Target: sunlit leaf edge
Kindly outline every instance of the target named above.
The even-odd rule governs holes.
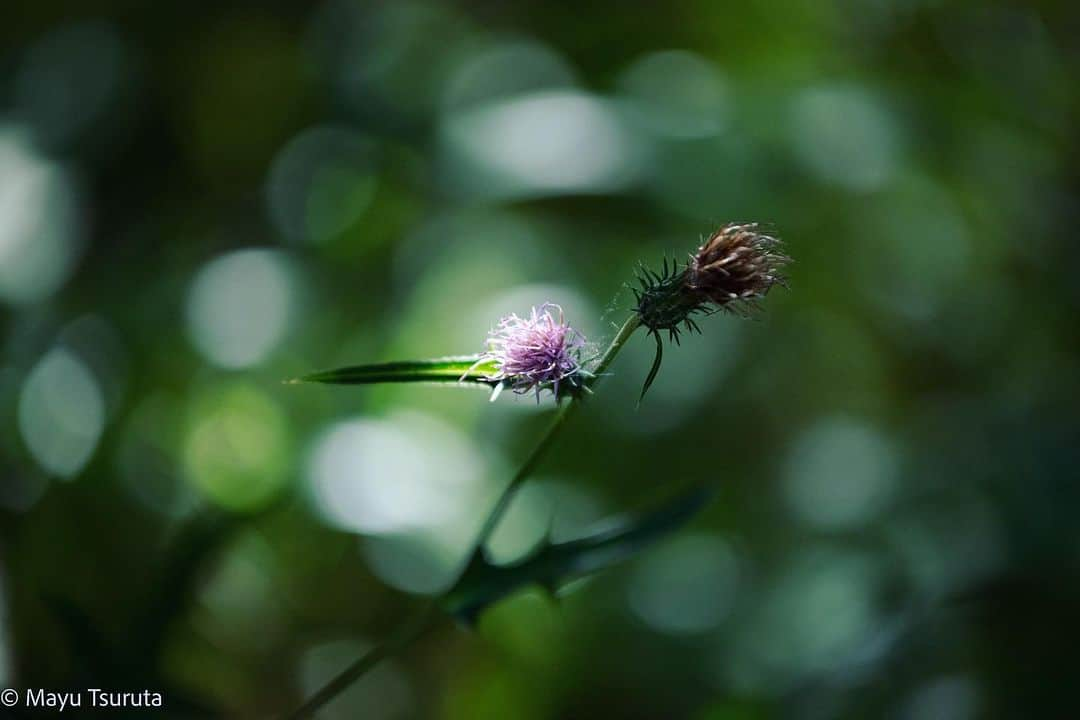
[[[289,380],[289,384],[306,383],[356,385],[387,383],[448,383],[486,387],[490,388],[498,383],[489,377],[497,371],[492,361],[481,362],[480,356],[458,356],[416,361],[405,361],[349,366],[313,373]]]

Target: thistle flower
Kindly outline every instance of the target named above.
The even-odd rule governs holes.
[[[757,308],[756,302],[765,296],[774,285],[787,285],[781,269],[791,260],[782,251],[782,243],[776,238],[759,231],[757,223],[732,223],[723,226],[709,237],[688,260],[683,268],[665,259],[662,272],[658,273],[643,267],[637,276],[640,288],[634,288],[637,316],[656,341],[656,355],[641,394],[642,399],[656,377],[662,361],[663,347],[661,332],[666,330],[670,339],[678,344],[681,330],[701,332],[692,315],[709,314],[723,310],[744,314]]]
[[[654,335],[665,329],[672,340],[678,342],[680,330],[701,331],[691,316],[725,310],[742,313],[757,306],[755,302],[764,297],[774,285],[786,285],[781,270],[791,259],[782,253],[782,241],[760,231],[756,223],[730,223],[715,231],[688,260],[683,269],[665,260],[662,273],[657,273],[643,268],[639,276],[640,289],[634,289],[637,305],[636,309],[643,323]]]
[[[729,224],[716,231],[681,268],[665,260],[662,274],[643,267],[639,276],[640,289],[634,289],[637,305],[590,370],[585,370],[585,339],[565,322],[561,308],[549,302],[532,309],[530,317],[507,316],[490,332],[485,353],[475,356],[347,367],[306,376],[301,380],[346,384],[466,380],[494,385],[493,399],[504,386],[521,393],[535,391],[538,403],[541,389],[550,389],[558,402],[562,391],[572,395],[550,422],[546,433],[507,484],[490,510],[453,586],[431,608],[442,608],[465,622],[474,623],[479,612],[525,583],[537,583],[553,589],[570,576],[586,574],[635,551],[641,544],[682,524],[713,494],[712,482],[695,489],[674,503],[630,525],[558,545],[548,542],[528,560],[506,568],[489,562],[484,549],[510,506],[515,492],[537,467],[580,393],[590,391],[591,380],[605,373],[612,361],[637,329],[644,326],[656,342],[656,356],[642,391],[642,398],[661,368],[664,329],[677,341],[680,327],[700,331],[690,315],[739,309],[765,296],[774,285],[785,283],[780,271],[788,261],[778,240],[759,231],[756,224]],[[431,628],[436,615],[428,611],[413,624],[405,627],[391,641],[370,651],[342,671],[290,717],[309,717],[394,650],[402,648]],[[464,375],[457,375],[471,361]]]
[[[557,400],[561,391],[584,388],[583,380],[591,376],[583,367],[586,344],[585,338],[565,322],[561,307],[552,303],[545,303],[538,307],[533,307],[530,316],[522,318],[514,314],[504,317],[490,333],[487,342],[487,348],[474,368],[489,362],[497,369],[487,379],[498,382],[496,393],[504,386],[509,386],[520,395],[535,390],[538,403],[541,389],[550,388]]]

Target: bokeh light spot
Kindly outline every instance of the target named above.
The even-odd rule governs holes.
[[[194,404],[184,446],[184,461],[190,480],[213,502],[228,509],[242,511],[257,509],[273,498],[283,487],[287,478],[291,439],[287,418],[279,405],[258,389],[241,383],[203,392]]]
[[[937,678],[916,690],[905,705],[899,717],[903,720],[937,720],[941,718],[952,720],[967,720],[978,716],[978,691],[971,679],[965,676],[957,675]]]
[[[827,528],[848,528],[868,521],[886,505],[895,490],[897,463],[897,454],[888,439],[868,425],[846,418],[827,418],[810,427],[796,442],[788,458],[784,484],[785,495],[791,509],[798,517],[812,526]]]
[[[260,535],[254,532],[246,532],[233,542],[207,581],[199,597],[200,602],[213,616],[216,627],[215,636],[238,646],[266,651],[274,640],[274,629],[280,626],[282,605],[275,581],[279,571],[278,562],[269,543]]]
[[[445,79],[464,44],[463,33],[468,30],[466,21],[449,5],[421,0],[399,0],[389,3],[358,3],[352,0],[328,0],[313,18],[309,33],[309,43],[322,76],[345,107],[356,114],[368,117],[374,108],[400,116],[416,116],[430,111],[437,102]]]
[[[405,532],[377,535],[364,538],[362,542],[363,553],[373,572],[386,584],[404,592],[423,595],[435,595],[447,590],[461,570],[461,564],[473,533],[462,532],[462,526],[456,526],[450,523],[444,523],[429,529],[415,529]]]
[[[270,171],[266,189],[269,214],[277,230],[292,242],[323,242],[346,230],[361,217],[371,203],[377,182],[372,166],[375,145],[358,133],[339,127],[321,126],[306,130],[288,143],[276,157]]]
[[[362,533],[390,533],[435,525],[456,517],[469,505],[484,473],[484,467],[468,440],[451,426],[418,414],[408,413],[386,420],[361,419],[340,423],[328,429],[316,440],[307,465],[308,481],[316,508],[329,523],[341,528]]]
[[[546,91],[490,103],[448,116],[443,128],[443,138],[449,158],[451,183],[455,190],[471,191],[479,195],[522,196],[581,192],[608,192],[624,187],[636,178],[639,167],[633,140],[615,112],[604,101],[582,93],[569,91]]]
[[[40,301],[53,293],[67,280],[74,268],[81,248],[77,214],[77,197],[74,185],[62,168],[40,155],[27,140],[25,132],[11,126],[0,126],[0,299],[13,303],[28,303]]]
[[[700,633],[714,628],[728,615],[734,603],[739,571],[737,558],[727,543],[713,535],[689,535],[674,539],[651,551],[638,562],[628,587],[628,602],[635,614],[649,626],[659,631],[672,634],[687,634]]]
[[[718,134],[725,124],[728,103],[726,85],[718,70],[704,59],[690,52],[671,50],[644,55],[629,66],[620,78],[620,84],[630,112],[653,133],[675,139],[687,139],[707,137]]]
[[[860,87],[816,87],[803,91],[796,99],[792,113],[790,130],[796,155],[808,170],[823,181],[861,192],[872,191],[882,187],[892,178],[897,166],[898,137],[894,120],[884,106]]]
[[[156,391],[142,399],[127,416],[115,457],[118,472],[133,497],[158,512],[172,516],[182,516],[197,508],[199,500],[198,492],[186,481],[178,457],[181,452],[183,437],[183,407],[179,398],[164,391]]]
[[[188,332],[193,343],[208,360],[225,368],[240,368],[258,364],[279,344],[288,330],[294,301],[292,279],[289,268],[282,255],[275,251],[260,249],[248,249],[234,252],[212,260],[199,271],[190,289],[187,305]]]
[[[747,628],[754,651],[772,672],[790,676],[831,667],[842,662],[847,654],[854,651],[873,626],[876,616],[873,600],[873,566],[862,557],[835,550],[812,549],[797,558],[764,598],[755,620]]]
[[[104,397],[94,376],[80,359],[66,349],[56,348],[43,357],[30,373],[23,387],[18,408],[19,429],[32,455],[47,472],[65,478],[76,475],[91,458],[104,426],[105,418]]]
[[[947,187],[925,177],[909,176],[881,196],[870,210],[859,234],[867,240],[853,244],[860,288],[868,299],[884,311],[904,320],[930,324],[940,318],[942,309],[957,287],[963,286],[973,253],[973,246],[969,226]]]
[[[485,547],[489,557],[495,563],[511,563],[522,558],[539,545],[546,536],[552,522],[553,503],[548,488],[535,482],[530,482],[516,492],[508,508],[497,525]]]
[[[383,419],[355,419],[333,425],[315,439],[305,468],[313,507],[327,524],[364,535],[361,548],[372,569],[385,583],[407,592],[432,595],[445,589],[457,574],[462,558],[476,535],[485,509],[492,501],[488,467],[469,439],[453,426],[420,413],[402,412]]]
[[[576,83],[575,73],[566,60],[549,47],[533,41],[518,41],[504,43],[485,48],[461,63],[447,82],[444,94],[444,106],[448,109],[458,109],[497,98],[513,96],[544,89],[573,87]]]

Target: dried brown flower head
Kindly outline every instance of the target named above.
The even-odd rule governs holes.
[[[685,287],[703,303],[710,303],[723,308],[733,303],[750,302],[764,297],[774,285],[786,285],[781,270],[791,259],[782,253],[782,243],[776,238],[759,231],[757,223],[733,224],[723,226],[711,235],[691,258],[686,270]]]
[[[782,251],[782,241],[761,231],[756,223],[730,223],[713,233],[682,267],[665,261],[662,272],[655,272],[643,267],[638,276],[639,288],[634,288],[637,305],[636,309],[643,325],[655,334],[665,330],[676,343],[681,330],[699,331],[692,315],[709,314],[722,309],[745,314],[756,308],[756,301],[764,297],[774,285],[787,286],[782,270],[790,260]]]
[[[656,340],[656,355],[642,391],[642,398],[653,381],[661,365],[663,349],[662,332],[678,345],[681,331],[701,332],[693,315],[707,315],[724,309],[746,315],[757,308],[756,303],[765,296],[774,285],[787,286],[782,270],[791,259],[783,253],[781,240],[760,231],[757,223],[730,223],[715,231],[682,267],[665,259],[662,270],[658,272],[642,266],[636,278],[640,287],[632,288],[636,302],[635,310],[640,322]]]

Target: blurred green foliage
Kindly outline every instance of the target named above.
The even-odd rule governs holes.
[[[427,386],[331,388],[280,383],[319,368],[477,352],[497,317],[551,299],[597,344],[625,317],[634,265],[688,252],[720,222],[764,221],[789,243],[792,291],[772,293],[758,322],[717,315],[665,356],[665,367],[639,410],[634,405],[654,348],[639,334],[516,503],[493,540],[492,558],[509,563],[550,538],[569,542],[601,520],[656,501],[689,482],[719,481],[722,494],[691,527],[626,565],[573,587],[557,605],[529,590],[484,613],[476,632],[445,628],[348,690],[325,718],[1067,717],[1075,703],[1080,485],[1077,241],[1079,7],[1049,1],[821,0],[578,4],[344,0],[259,4],[41,0],[5,8],[0,47],[0,686],[162,690],[169,716],[267,717],[296,704],[452,580],[491,501],[543,426],[548,405]]]

